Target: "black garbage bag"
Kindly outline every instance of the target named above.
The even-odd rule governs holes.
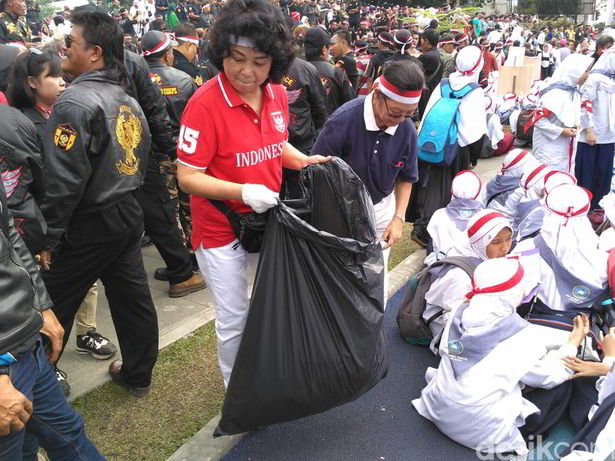
[[[370,198],[363,184],[347,164],[338,158],[330,163],[310,166],[302,174],[302,185],[306,194],[301,199],[282,202],[270,212],[245,328],[225,397],[222,416],[213,436],[236,434],[318,413],[353,400],[368,391],[386,375],[389,360],[382,328],[384,312],[384,269],[381,245],[378,241]]]

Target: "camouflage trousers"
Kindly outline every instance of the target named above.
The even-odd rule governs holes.
[[[182,233],[185,240],[186,247],[192,251],[192,224],[190,204],[190,195],[182,191],[178,186],[176,174],[176,164],[167,157],[163,157],[159,162],[161,176],[168,190],[175,213],[175,220],[177,221],[178,227]]]

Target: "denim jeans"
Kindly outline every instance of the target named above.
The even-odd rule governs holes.
[[[11,433],[6,436],[0,436],[0,460],[22,461],[36,461],[38,445],[44,448],[52,461],[68,460],[91,461],[105,460],[85,434],[83,419],[67,402],[63,393],[57,382],[55,373],[44,352],[40,338],[34,350],[9,366],[10,375],[13,386],[23,394],[32,402],[33,412],[24,430]]]

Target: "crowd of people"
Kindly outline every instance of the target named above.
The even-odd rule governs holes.
[[[413,406],[450,438],[479,451],[527,453],[527,439],[545,434],[567,413],[587,447],[612,451],[615,320],[609,313],[615,240],[615,193],[612,187],[615,122],[615,54],[611,32],[580,26],[551,27],[530,16],[470,14],[447,8],[423,10],[405,6],[302,0],[245,0],[177,2],[166,0],[135,0],[131,7],[100,1],[41,18],[38,5],[21,0],[0,0],[0,253],[0,319],[0,459],[31,459],[41,445],[52,459],[104,459],[83,432],[83,421],[64,399],[70,390],[66,374],[55,366],[76,323],[76,350],[100,360],[112,358],[119,348],[96,329],[97,282],[102,281],[123,357],[108,366],[112,380],[138,398],[149,394],[158,352],[158,322],[140,249],[153,242],[167,266],[156,270],[154,278],[169,282],[169,297],[181,297],[207,287],[215,302],[218,361],[227,387],[247,316],[259,251],[242,245],[241,219],[258,217],[300,189],[300,170],[338,157],[347,162],[366,187],[373,202],[376,231],[382,241],[385,289],[390,248],[402,239],[405,221],[413,222],[412,240],[427,250],[426,265],[438,264],[425,299],[423,318],[431,334],[427,342],[441,360],[438,368],[427,370],[427,385]],[[514,66],[519,58],[536,58],[541,71],[525,95],[498,92],[500,68]],[[485,184],[472,170],[480,158],[504,156],[501,171]],[[473,273],[446,261],[451,257],[463,257]],[[452,27],[443,30],[435,14],[444,12]]]

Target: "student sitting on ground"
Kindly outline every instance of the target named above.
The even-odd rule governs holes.
[[[433,353],[437,355],[441,334],[451,313],[455,311],[464,301],[466,294],[471,290],[471,280],[469,275],[461,268],[450,266],[443,269],[438,278],[433,279],[431,286],[425,297],[426,307],[422,317],[428,325],[434,338],[430,346]],[[510,250],[512,242],[512,229],[504,216],[491,210],[483,210],[476,213],[468,223],[465,240],[469,243],[469,246],[462,242],[460,246],[452,248],[448,253],[452,256],[465,256],[473,259],[476,264],[487,259],[506,256]]]
[[[441,359],[438,369],[428,368],[426,375],[427,385],[412,403],[419,414],[430,420],[446,435],[455,441],[472,449],[487,453],[516,452],[520,457],[529,453],[519,428],[528,416],[537,413],[539,409],[524,398],[521,391],[524,386],[551,388],[567,380],[572,373],[564,364],[563,357],[576,355],[577,348],[586,336],[589,327],[587,317],[576,317],[574,328],[566,344],[548,353],[537,326],[529,324],[515,312],[526,294],[527,284],[524,280],[524,270],[518,259],[498,258],[481,263],[474,273],[472,290],[468,295],[469,301],[458,308],[447,324],[442,336],[440,351]]]
[[[545,175],[542,181],[540,181],[539,204],[524,216],[520,216],[518,208],[518,220],[516,239],[518,242],[527,238],[532,238],[536,236],[542,226],[545,214],[545,197],[557,186],[564,184],[576,185],[576,178],[569,173],[557,170],[552,170]]]
[[[466,231],[467,225],[470,218],[484,207],[480,198],[482,183],[479,176],[471,170],[464,170],[456,175],[452,183],[452,199],[447,206],[436,211],[430,220],[427,229],[430,235],[433,248],[433,252],[426,258],[426,265],[444,257],[453,246],[465,246],[469,248]]]
[[[493,178],[487,182],[484,188],[483,202],[485,207],[501,213],[504,215],[512,222],[516,214],[517,204],[524,194],[524,190],[520,182],[525,171],[532,170],[539,165],[531,153],[520,149],[514,149],[505,156],[500,172]]]
[[[521,184],[524,190],[524,194],[517,204],[515,216],[513,220],[513,232],[516,236],[520,224],[527,216],[532,211],[539,205],[540,198],[542,198],[542,192],[545,178],[553,170],[542,164],[531,170],[526,170],[521,179]]]
[[[608,288],[607,281],[607,265],[608,253],[598,249],[598,237],[594,232],[587,217],[591,199],[586,190],[574,185],[564,184],[556,187],[548,194],[545,201],[546,213],[540,232],[535,238],[523,240],[515,249],[515,253],[535,248],[540,251],[540,276],[541,282],[537,298],[550,309],[561,311],[592,306],[593,302],[602,296]]]

